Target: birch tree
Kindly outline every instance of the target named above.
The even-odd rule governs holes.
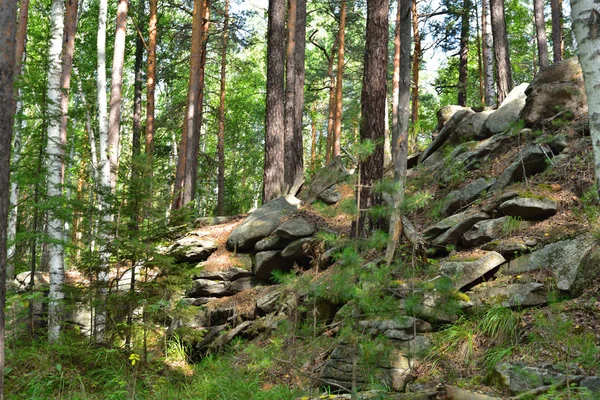
[[[491,29],[489,0],[482,0],[482,49],[483,59],[484,81],[485,103],[486,106],[494,106],[496,95],[494,84],[494,72],[493,41]]]

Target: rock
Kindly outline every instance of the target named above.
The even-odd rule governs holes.
[[[168,250],[167,255],[172,256],[176,262],[198,262],[206,260],[218,247],[216,243],[212,241],[203,239],[197,236],[187,236],[176,241],[174,245]]]
[[[281,223],[287,216],[297,210],[301,202],[296,198],[292,196],[283,196],[264,204],[249,215],[241,224],[234,228],[227,241],[227,248],[231,251],[244,251],[252,249],[255,244],[260,240],[270,235]]]
[[[592,398],[595,398],[600,397],[600,377],[598,376],[589,376],[591,377],[586,377],[582,379],[579,386],[582,387],[587,388],[590,393],[592,394]]]
[[[500,205],[506,201],[514,198],[519,197],[519,192],[515,191],[510,191],[503,193],[491,203],[483,207],[482,206],[482,211],[491,215],[492,215],[495,210],[497,210]]]
[[[187,295],[189,297],[219,297],[228,296],[232,294],[230,287],[230,282],[226,281],[216,281],[205,279],[196,279],[192,288],[188,290]]]
[[[498,253],[494,252],[484,252],[483,255],[473,260],[463,261],[445,261],[441,263],[440,272],[450,277],[454,283],[454,287],[458,290],[462,290],[479,280],[505,262],[504,257]]]
[[[526,126],[534,127],[538,125],[545,120],[557,116],[557,114],[562,113],[559,117],[564,120],[572,120],[578,116],[587,113],[587,99],[583,79],[566,82],[554,82],[546,84],[533,90],[527,97],[525,106],[521,112],[520,117],[524,121]]]
[[[463,234],[473,227],[477,222],[488,219],[489,215],[479,212],[475,212],[467,210],[467,211],[454,215],[443,220],[431,227],[426,229],[423,233],[423,237],[431,242],[434,246],[443,247],[450,245],[457,245],[462,239]]]
[[[517,258],[509,263],[502,271],[506,274],[515,274],[544,269],[552,272],[556,277],[558,289],[569,292],[572,296],[577,297],[589,286],[589,282],[593,282],[600,277],[600,247],[595,239],[590,234],[585,234],[570,240],[565,240],[550,244],[537,251]]]
[[[310,223],[303,218],[299,217],[287,221],[281,224],[275,231],[275,235],[282,237],[286,239],[294,240],[312,235],[315,231],[314,225]]]
[[[493,397],[486,395],[469,391],[449,385],[445,385],[446,399],[449,400],[502,400],[498,397]]]
[[[543,386],[557,384],[565,381],[567,377],[565,374],[555,371],[550,368],[542,368],[529,366],[519,363],[512,364],[508,363],[501,363],[495,366],[495,371],[497,379],[501,385],[507,387],[512,394],[516,394],[524,392]],[[581,376],[574,375],[570,375],[568,379],[577,380],[581,380]]]
[[[526,100],[525,91],[530,84],[523,83],[512,90],[504,100],[498,109],[488,117],[483,128],[492,134],[488,136],[506,131],[518,121],[521,110],[524,108]]]
[[[428,147],[423,152],[420,157],[419,161],[421,163],[442,146],[446,142],[457,126],[464,118],[475,113],[470,109],[462,109],[464,110],[457,111],[444,126],[436,137]]]
[[[463,243],[468,247],[478,246],[497,239],[501,237],[509,235],[518,230],[523,229],[534,224],[533,222],[519,220],[509,216],[505,216],[500,218],[490,220],[486,220],[478,222],[468,231],[463,236]]]
[[[490,137],[488,131],[483,129],[484,125],[488,118],[494,111],[490,110],[486,110],[484,111],[472,114],[464,118],[458,125],[450,137],[449,142],[454,143],[462,143],[473,140],[482,140]]]
[[[567,81],[574,81],[583,80],[583,76],[581,67],[576,56],[553,64],[537,73],[528,87],[525,92],[526,95],[530,95],[534,91],[547,84],[556,82]]]
[[[330,205],[338,203],[341,200],[342,196],[339,190],[334,186],[331,187],[323,191],[318,195],[318,199],[319,199],[326,203]]]
[[[557,210],[557,206],[555,202],[549,199],[521,198],[514,198],[503,203],[499,206],[499,210],[504,214],[510,216],[519,217],[525,220],[541,220],[547,218],[556,214]]]
[[[257,310],[263,314],[268,314],[275,311],[277,306],[278,301],[281,295],[281,290],[273,290],[257,300],[256,305]]]
[[[430,338],[426,336],[418,335],[411,340],[405,341],[393,341],[392,343],[395,348],[402,351],[404,355],[410,356],[423,354],[427,350],[432,346],[432,342]]]
[[[551,150],[546,144],[528,143],[520,152],[513,163],[505,169],[490,190],[494,191],[502,189],[511,183],[520,181],[527,177],[534,175],[545,170],[548,165],[547,161],[554,155]]]
[[[285,248],[292,240],[276,235],[271,235],[257,242],[254,247],[254,251],[259,252],[271,250],[281,250]]]
[[[440,108],[437,113],[437,119],[438,123],[435,129],[435,132],[440,132],[444,126],[457,112],[467,110],[467,108],[462,106],[454,105],[447,105]]]
[[[405,341],[411,340],[415,338],[414,331],[421,333],[432,332],[432,326],[428,322],[410,317],[403,317],[395,320],[364,320],[359,322],[359,326],[364,329],[373,336],[382,335],[390,339]]]
[[[274,270],[285,271],[289,271],[292,269],[293,263],[281,256],[281,251],[266,251],[255,254],[255,262],[253,266],[253,272],[258,278],[269,280],[271,279],[271,275]]]
[[[194,276],[198,279],[218,281],[233,281],[245,277],[252,276],[252,272],[238,267],[233,267],[223,271],[203,271]]]
[[[308,204],[314,202],[321,193],[332,186],[345,180],[350,174],[346,169],[342,161],[340,156],[337,156],[326,166],[318,171],[312,178],[311,182],[307,185],[304,186],[299,196],[301,200]]]
[[[453,214],[458,210],[469,205],[477,199],[495,183],[495,179],[488,179],[480,178],[460,189],[456,190],[449,193],[444,200],[444,205],[441,212],[445,215],[449,215]]]
[[[251,277],[246,277],[240,278],[231,282],[230,286],[230,290],[232,293],[236,293],[244,291],[249,289],[261,287],[270,284],[262,279],[258,278],[254,276],[249,276]]]
[[[291,243],[281,252],[281,256],[285,258],[291,259],[295,259],[306,258],[312,255],[312,245],[317,241],[311,237],[307,237],[305,238],[297,239]]]
[[[66,323],[78,326],[80,333],[86,336],[91,336],[92,332],[92,321],[94,320],[94,316],[88,304],[77,302],[69,306],[66,313],[65,320]]]
[[[516,308],[533,307],[543,305],[548,302],[547,290],[546,286],[540,283],[526,283],[524,284],[512,284],[505,286],[492,286],[483,288],[477,287],[466,293],[473,303],[475,308],[480,308],[484,306],[496,305],[501,305],[504,307]]]
[[[497,134],[476,144],[473,148],[456,156],[453,162],[458,163],[462,163],[467,170],[471,170],[478,169],[481,164],[506,152],[514,144],[515,138],[508,132]]]
[[[197,218],[195,222],[195,226],[200,227],[204,227],[224,224],[231,221],[235,219],[237,217],[231,216],[218,216],[214,217],[205,217]]]
[[[187,297],[182,299],[187,302],[190,306],[201,306],[206,304],[210,302],[211,299],[207,297],[193,298],[192,298]]]
[[[480,247],[482,250],[491,251],[495,251],[499,253],[507,259],[511,259],[518,255],[524,254],[530,252],[532,247],[537,246],[537,241],[533,240],[525,240],[509,238],[510,239],[504,239],[496,240],[487,243]]]
[[[26,271],[16,275],[15,279],[13,282],[15,287],[17,291],[21,291],[28,290],[30,282],[31,271]],[[34,289],[39,290],[45,288],[49,285],[49,276],[40,272],[36,272],[34,275]]]

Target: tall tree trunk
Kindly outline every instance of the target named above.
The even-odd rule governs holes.
[[[411,113],[411,122],[415,128],[419,118],[418,110],[419,112],[419,100],[418,96],[419,92],[419,83],[420,63],[422,54],[421,53],[421,39],[418,22],[417,0],[412,0],[411,6],[412,10],[412,20],[413,34],[414,48],[412,64],[412,96],[411,100],[412,104]]]
[[[508,48],[508,43],[504,10],[504,0],[490,0],[491,24],[493,36],[494,51],[496,63],[497,75],[497,85],[498,105],[502,102],[513,88],[512,70]]]
[[[341,4],[338,40],[338,51],[337,68],[336,87],[335,104],[333,141],[332,142],[332,157],[337,157],[340,153],[341,127],[342,123],[343,87],[344,51],[345,53],[345,31],[347,7],[347,0],[342,0]]]
[[[495,104],[496,94],[494,84],[493,44],[490,21],[490,13],[489,0],[482,0],[482,42],[483,64],[484,76],[485,106],[494,106]]]
[[[474,9],[475,9],[476,33],[477,52],[478,62],[478,66],[479,88],[480,100],[481,106],[485,106],[485,99],[483,69],[482,48],[480,28],[479,22],[478,11],[478,6],[476,2]]]
[[[388,58],[387,48],[388,40],[388,19],[389,1],[383,0],[367,0],[367,7],[366,46],[365,51],[363,85],[361,95],[361,109],[362,119],[360,129],[360,135],[361,141],[370,140],[377,144],[374,151],[367,159],[360,161],[359,210],[366,210],[379,203],[378,197],[370,186],[383,177],[383,144],[381,140],[385,132],[385,120],[386,106],[385,102]],[[360,215],[358,227],[359,236],[364,236],[379,224],[368,217],[366,213],[359,211]]]
[[[304,170],[303,127],[304,101],[305,69],[306,28],[307,9],[306,11],[306,0],[296,0],[297,4],[297,13],[295,34],[296,34],[295,44],[294,81],[295,88],[294,113],[294,124],[292,146],[292,157],[286,167],[292,171],[293,179],[291,179],[292,185],[296,184],[299,179],[303,178]]]
[[[285,0],[269,0],[267,52],[267,83],[265,144],[263,190],[263,202],[267,202],[283,194],[284,184],[284,101],[285,97],[284,86],[285,39]]]
[[[327,133],[326,150],[326,159],[325,163],[326,165],[330,163],[332,157],[333,137],[334,128],[335,120],[335,91],[336,87],[335,82],[335,75],[333,69],[334,56],[335,44],[331,48],[330,56],[328,56],[328,76],[330,80],[329,92],[328,115]]]
[[[9,190],[11,145],[13,126],[13,84],[15,65],[16,8],[17,2],[13,0],[0,0],[0,57],[0,193],[6,194]],[[0,371],[4,371],[5,363],[4,339],[5,335],[6,262],[6,232],[9,204],[7,195],[1,195],[0,200]],[[3,399],[4,385],[4,374],[0,374],[0,400]]]
[[[400,79],[400,66],[401,44],[401,39],[400,35],[401,29],[400,25],[402,12],[401,9],[401,0],[397,0],[397,10],[395,19],[394,38],[393,72],[392,75],[392,143],[399,129],[400,117],[399,101]],[[394,157],[392,153],[392,162],[394,162]]]
[[[75,37],[77,25],[78,5],[78,0],[66,0],[66,6],[63,38],[62,61],[62,67],[60,81],[60,86],[61,90],[60,97],[60,130],[61,144],[64,152],[67,141],[68,109],[69,103],[70,85],[73,62],[73,57],[75,45]],[[64,185],[65,173],[65,165],[63,162],[62,169],[62,182]]]
[[[405,181],[407,168],[408,146],[408,114],[410,91],[410,21],[411,17],[410,12],[411,0],[398,0],[398,14],[396,21],[400,44],[399,55],[399,86],[397,91],[398,123],[396,127],[392,132],[392,153],[394,169],[394,179],[396,187],[392,197],[392,203],[393,211],[390,219],[389,236],[386,254],[386,260],[389,266],[393,260],[402,232],[402,217],[401,206],[404,199]]]
[[[217,215],[225,215],[224,197],[225,165],[224,140],[225,130],[225,109],[226,87],[226,76],[227,54],[228,39],[229,19],[229,0],[225,0],[223,30],[221,56],[221,72],[219,115],[218,124],[218,141],[217,145],[218,161],[218,184],[217,207]]]
[[[544,69],[549,66],[549,62],[548,45],[545,24],[545,20],[543,8],[544,8],[543,0],[533,0],[537,45],[539,65],[540,69]]]
[[[138,166],[135,165],[135,159],[141,154],[141,134],[142,128],[141,124],[142,116],[142,93],[143,79],[142,75],[143,61],[144,44],[139,34],[136,37],[135,52],[134,75],[134,98],[132,136],[132,156],[134,163],[132,166],[132,174],[135,179],[138,175]],[[138,7],[138,21],[141,21],[145,13],[145,0],[139,0]]]
[[[294,174],[294,168],[290,168],[293,156],[294,126],[295,87],[295,59],[296,34],[297,4],[297,0],[288,0],[287,27],[286,64],[285,104],[284,117],[284,149],[286,162],[285,165],[285,185],[284,192],[288,193],[293,184]]]
[[[101,173],[101,182],[104,194],[110,189],[110,171],[108,129],[107,91],[106,68],[106,34],[107,12],[108,5],[106,0],[99,0],[99,21],[97,39],[97,85],[98,107],[99,133],[99,147],[100,153],[99,166]],[[108,207],[104,198],[100,203],[103,208]],[[104,215],[109,215],[105,211]]]
[[[599,92],[600,82],[600,69],[598,69],[598,64],[600,60],[600,4],[592,0],[571,0],[573,28],[578,45],[577,49],[579,60],[583,71],[586,93],[588,101],[590,134],[592,142],[594,157],[594,167],[597,191],[600,193],[600,96]]]
[[[8,247],[6,273],[7,281],[13,281],[15,274],[15,267],[16,245],[15,241],[17,228],[19,188],[17,181],[13,178],[10,185],[10,207],[8,227],[7,233],[9,242]],[[21,0],[19,4],[19,13],[16,37],[14,79],[18,81],[22,72],[22,63],[25,52],[25,44],[28,19],[29,0]],[[20,161],[21,153],[21,139],[22,123],[19,119],[14,127],[13,165],[16,169]],[[13,100],[13,118],[18,114],[22,107],[22,103],[20,99],[20,90],[16,88]]]
[[[457,98],[458,105],[465,107],[467,100],[468,66],[468,56],[469,34],[469,29],[471,5],[470,0],[464,0],[461,20],[460,54],[459,65],[458,92],[458,100]]]
[[[50,116],[48,127],[47,162],[48,178],[47,195],[50,200],[61,201],[64,164],[64,145],[61,139],[61,58],[64,24],[64,2],[60,0],[53,0],[50,13],[51,27],[51,35],[48,54],[49,60],[47,82],[48,111]],[[48,296],[49,300],[48,309],[48,338],[50,342],[56,342],[59,338],[63,318],[61,314],[62,305],[60,303],[64,297],[64,293],[62,289],[64,282],[64,273],[63,223],[53,207],[48,209],[48,222],[47,231],[50,242],[48,247],[50,284]]]
[[[553,59],[554,63],[562,61],[564,49],[563,32],[562,9],[562,0],[550,0],[551,9],[552,29],[553,55]]]
[[[118,165],[120,134],[121,103],[122,97],[123,70],[124,64],[127,14],[128,10],[128,0],[119,0],[117,9],[116,28],[112,68],[109,123],[108,138],[108,145],[111,173],[111,189],[115,190],[118,171]]]
[[[313,169],[316,167],[317,143],[317,112],[316,103],[313,103],[312,111],[310,116],[311,120],[311,141],[310,164],[310,168]]]
[[[147,100],[146,111],[146,125],[145,148],[150,174],[152,171],[152,163],[154,144],[155,96],[156,74],[156,58],[157,36],[157,4],[158,0],[150,0],[149,33],[147,63],[147,87],[146,96]]]
[[[190,167],[197,163],[197,159],[193,160],[195,154],[197,155],[197,145],[194,150],[194,143],[199,143],[199,137],[197,140],[194,136],[198,134],[197,125],[198,101],[201,89],[200,84],[200,77],[202,65],[202,54],[203,40],[202,36],[204,11],[205,4],[204,0],[195,0],[192,27],[192,38],[190,60],[190,74],[183,128],[183,132],[179,148],[179,158],[178,162],[174,196],[172,208],[176,210],[192,201],[195,190],[195,174],[191,178],[190,173],[192,172]]]

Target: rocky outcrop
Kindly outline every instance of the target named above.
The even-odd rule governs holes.
[[[442,213],[445,215],[450,215],[461,209],[461,208],[469,206],[472,202],[479,198],[485,192],[495,183],[495,179],[489,179],[479,178],[462,188],[449,193],[444,200],[444,204],[442,208]]]
[[[422,162],[425,160],[445,143],[461,121],[468,116],[475,113],[470,109],[462,109],[464,110],[457,111],[444,126],[436,137],[428,147],[423,152],[420,157],[419,161]]]
[[[340,156],[337,156],[326,166],[318,171],[312,178],[309,184],[304,186],[299,196],[300,199],[307,204],[314,202],[319,196],[322,193],[336,184],[345,180],[350,174],[350,173],[345,167]]]
[[[295,196],[283,196],[264,204],[253,212],[239,225],[232,231],[227,241],[227,248],[231,251],[246,251],[251,250],[258,241],[270,235],[283,221],[289,215],[297,210],[301,202]]]
[[[440,132],[448,121],[454,116],[457,112],[466,110],[468,108],[462,106],[454,105],[447,105],[442,107],[438,110],[436,115],[437,117],[437,125],[434,132]]]
[[[213,252],[217,250],[217,244],[211,240],[207,240],[197,236],[193,235],[178,239],[167,251],[167,255],[173,257],[176,262],[200,262],[206,260]]]
[[[272,251],[268,251],[257,253],[255,256],[253,268],[253,274],[260,278],[268,280],[271,279],[272,272],[276,270],[281,271],[290,271],[293,267],[293,263],[282,256],[280,251],[274,250]]]
[[[295,218],[284,222],[276,228],[274,234],[281,237],[285,239],[294,240],[305,237],[310,236],[315,232],[315,228],[312,224],[308,223],[305,219],[300,217],[301,218]]]
[[[583,378],[583,376],[571,373],[568,377],[565,373],[555,370],[550,366],[545,368],[530,366],[520,363],[501,363],[494,367],[497,382],[508,388],[512,394],[519,394],[546,385],[555,385],[567,381],[568,378],[571,383],[578,384]]]
[[[464,233],[466,232],[478,222],[489,218],[489,215],[480,212],[466,211],[447,218],[441,221],[435,225],[426,229],[423,233],[423,237],[436,247],[444,247],[450,245],[458,245],[462,239]]]
[[[455,129],[449,140],[450,143],[461,143],[474,140],[482,140],[487,138],[490,136],[490,132],[484,129],[483,129],[488,117],[495,111],[488,110],[469,115],[462,120]]]
[[[323,191],[318,195],[318,199],[321,200],[327,204],[330,205],[338,203],[341,200],[342,196],[342,194],[335,185],[333,186],[328,188]]]
[[[491,189],[493,191],[502,189],[514,182],[518,182],[527,177],[534,175],[543,171],[548,167],[548,162],[553,156],[552,150],[546,144],[529,143],[521,150],[513,163],[507,167],[497,179]]]
[[[488,117],[483,128],[490,133],[485,133],[490,136],[494,134],[503,132],[507,130],[517,122],[520,114],[525,105],[526,99],[525,91],[530,84],[523,83],[512,90],[504,100],[498,109]]]
[[[499,211],[506,215],[521,218],[525,220],[543,220],[556,214],[557,210],[556,202],[548,199],[524,198],[515,198],[502,203],[499,207]]]
[[[531,226],[533,222],[519,220],[509,216],[505,216],[500,218],[489,220],[485,220],[477,223],[468,231],[463,235],[463,244],[468,247],[479,246],[491,241],[495,240],[519,230]]]
[[[474,256],[474,259],[462,260],[456,260],[451,259],[441,263],[440,273],[450,277],[456,290],[463,290],[475,282],[481,279],[505,262],[505,259],[499,253],[493,252],[484,252],[480,255]]]
[[[493,285],[483,287],[479,286],[466,293],[473,303],[475,309],[479,309],[487,306],[498,305],[505,307],[523,309],[521,308],[532,307],[543,305],[548,302],[548,295],[546,285],[539,283],[526,283],[522,284],[512,284],[503,286]]]

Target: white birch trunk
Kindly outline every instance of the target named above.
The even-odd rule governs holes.
[[[7,234],[8,241],[7,256],[6,278],[7,282],[12,281],[15,277],[16,234],[18,218],[18,201],[20,190],[16,179],[12,178],[10,188],[10,209]],[[21,134],[23,127],[20,118],[14,126],[13,157],[11,171],[16,171],[21,157]],[[22,108],[22,102],[20,99],[20,91],[17,91],[17,98],[16,115],[18,116]]]
[[[594,168],[596,179],[597,190],[600,190],[600,70],[597,65],[600,61],[600,4],[592,0],[572,0],[571,2],[573,29],[577,42],[577,50],[584,77],[588,106],[590,133],[592,141],[594,157]]]
[[[484,75],[485,99],[486,106],[494,106],[496,95],[494,85],[494,67],[493,44],[493,39],[491,29],[491,18],[489,4],[489,0],[482,0],[482,11],[484,24],[482,24],[482,43],[485,50]]]
[[[48,124],[48,142],[47,146],[48,166],[48,186],[47,191],[49,199],[60,199],[62,195],[63,168],[64,158],[64,149],[61,144],[60,119],[60,105],[61,93],[60,88],[62,43],[64,24],[64,2],[60,0],[53,0],[51,8],[51,37],[49,47],[48,86],[47,93],[49,114],[51,117]],[[50,241],[48,248],[50,281],[48,315],[48,338],[50,342],[56,342],[59,338],[62,322],[61,302],[64,297],[62,289],[64,282],[64,274],[63,222],[56,216],[55,207],[49,208],[47,230]]]

